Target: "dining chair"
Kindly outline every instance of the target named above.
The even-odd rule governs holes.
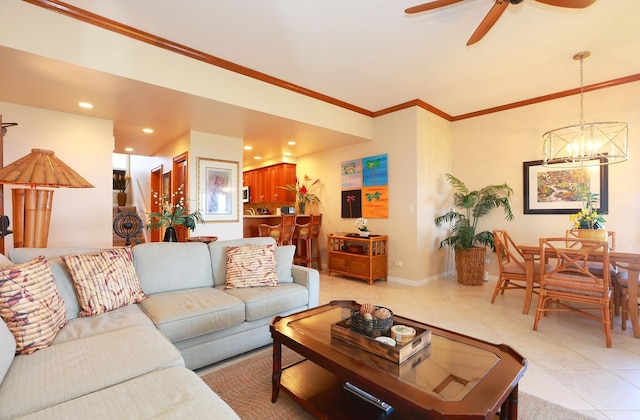
[[[637,301],[635,305],[629,301],[628,289],[629,275],[629,271],[623,270],[625,271],[618,271],[615,279],[614,288],[615,298],[620,305],[621,325],[622,330],[626,330],[626,326],[629,315],[629,310],[640,310],[640,305]],[[640,279],[635,279],[638,283],[639,288],[640,286]]]
[[[612,280],[613,294],[613,301],[614,313],[618,316],[621,305],[621,291],[618,286],[616,281],[614,281],[618,270],[615,264],[610,264],[610,276]],[[609,245],[609,250],[612,251],[616,249],[616,236],[615,231],[611,231],[607,230],[607,241]],[[602,272],[603,266],[601,262],[594,261],[590,262],[592,272],[598,274]],[[579,238],[579,229],[576,228],[566,230],[566,238],[572,239]],[[572,241],[570,244],[571,247],[576,247],[577,245]]]
[[[609,244],[609,249],[611,250],[615,250],[616,248],[616,235],[615,231],[613,231],[607,230],[607,241]],[[580,229],[576,228],[574,228],[566,230],[566,237],[569,238],[580,238],[579,233]]]
[[[571,240],[580,246],[569,247],[566,238],[540,238],[540,253],[542,261],[548,261],[553,267],[549,270],[541,270],[540,275],[539,299],[535,317],[533,329],[537,330],[542,316],[552,312],[573,311],[597,320],[602,323],[602,327],[605,334],[606,347],[611,347],[611,323],[613,308],[610,270],[602,270],[600,274],[593,273],[589,263],[595,260],[601,261],[605,266],[609,266],[609,242],[577,238]]]
[[[527,279],[524,259],[516,244],[508,234],[506,230],[493,230],[493,235],[499,268],[499,273],[498,278],[491,301],[492,305],[499,294],[504,294],[505,290],[514,289],[522,289],[526,290],[526,283]],[[540,268],[540,263],[534,263],[534,278],[533,293],[538,293],[539,285],[539,279],[538,275]],[[523,313],[527,313],[530,306],[532,295],[526,296],[523,308]]]

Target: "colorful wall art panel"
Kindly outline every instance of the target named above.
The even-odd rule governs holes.
[[[362,217],[362,194],[361,190],[357,189],[358,190],[342,190],[342,211],[341,218],[357,218]]]
[[[388,185],[388,173],[387,154],[374,156],[362,159],[362,170],[363,186],[367,186]]]
[[[388,155],[384,154],[341,162],[341,212],[342,218],[388,218],[389,208],[388,185]]]
[[[362,162],[360,159],[343,162],[341,165],[341,188],[344,189],[359,188],[362,184]]]

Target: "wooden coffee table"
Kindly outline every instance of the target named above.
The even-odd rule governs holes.
[[[516,419],[517,413],[518,383],[526,370],[527,362],[523,357],[507,345],[497,345],[408,319],[394,314],[394,322],[429,329],[432,333],[430,345],[400,364],[393,362],[331,336],[331,325],[349,317],[351,308],[360,305],[353,301],[333,301],[328,304],[287,316],[274,318],[270,326],[273,344],[272,402],[276,402],[280,389],[292,396],[296,402],[316,417],[331,419],[350,418],[447,418],[488,419],[500,412],[501,418]],[[365,402],[342,388],[347,381],[394,407],[387,413]],[[306,358],[300,362],[283,367],[281,361],[282,344]]]

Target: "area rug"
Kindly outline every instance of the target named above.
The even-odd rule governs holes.
[[[314,419],[311,415],[295,403],[287,394],[281,392],[275,404],[271,403],[271,392],[272,350],[270,346],[259,350],[248,357],[240,358],[237,362],[209,373],[201,377],[205,383],[236,411],[240,418],[244,420],[303,419]],[[586,420],[592,418],[519,391],[519,419],[532,420]],[[300,356],[283,346],[283,364],[288,364],[299,360]]]

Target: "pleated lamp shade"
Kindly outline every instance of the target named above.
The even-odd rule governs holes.
[[[30,154],[0,169],[0,184],[6,184],[29,185],[30,188],[16,188],[12,189],[13,223],[14,227],[13,234],[15,248],[24,247],[42,248],[47,246],[53,195],[53,190],[39,189],[34,187],[44,187],[55,188],[59,187],[76,188],[91,188],[95,187],[54,155],[53,151],[33,148]]]
[[[32,149],[31,153],[0,169],[0,183],[5,184],[25,184],[30,186],[80,188],[93,188],[94,186],[54,155],[53,151],[41,149]]]

